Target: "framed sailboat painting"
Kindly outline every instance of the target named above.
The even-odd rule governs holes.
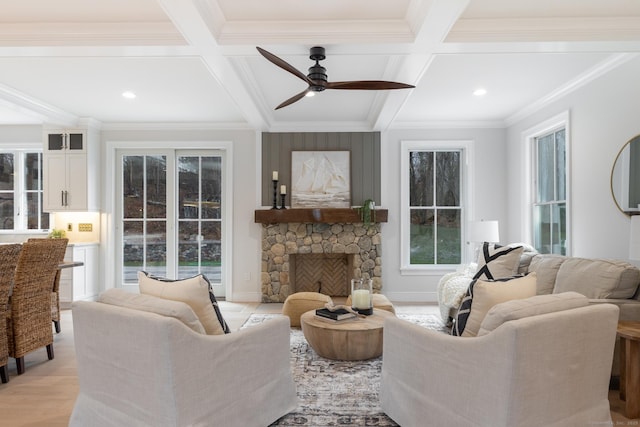
[[[320,207],[349,208],[351,204],[350,151],[291,151],[291,207],[296,208],[315,208]]]

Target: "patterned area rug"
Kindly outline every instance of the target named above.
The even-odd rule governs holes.
[[[380,427],[399,426],[395,422],[384,414],[379,405],[380,376],[382,364],[382,357],[364,361],[334,361],[319,356],[309,347],[300,328],[292,328],[290,337],[293,375],[300,404],[297,409],[276,421],[272,426],[306,426],[313,427],[336,426],[376,426]],[[415,315],[397,314],[400,318],[430,329],[446,331],[444,324],[437,315]],[[252,314],[241,328],[249,327],[279,315],[273,314],[268,315]]]

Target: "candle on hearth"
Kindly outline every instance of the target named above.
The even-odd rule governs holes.
[[[286,185],[281,185],[280,190],[280,194],[282,195],[286,195]]]
[[[273,181],[277,181],[278,179],[278,171],[273,171],[272,174],[272,179]]]
[[[352,304],[354,308],[359,309],[368,309],[370,306],[370,295],[368,290],[364,289],[353,290],[352,300]]]

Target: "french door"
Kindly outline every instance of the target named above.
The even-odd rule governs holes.
[[[142,153],[121,149],[118,156],[121,200],[119,212],[120,227],[115,227],[119,230],[120,246],[121,276],[123,285],[137,285],[137,272],[143,270],[155,275],[174,279],[188,277],[201,273],[205,274],[214,287],[215,296],[224,296],[223,275],[223,219],[223,153],[216,150],[186,151],[182,150]]]

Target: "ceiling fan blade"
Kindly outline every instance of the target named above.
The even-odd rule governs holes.
[[[260,54],[268,60],[277,66],[287,71],[306,82],[307,84],[312,85],[313,83],[307,76],[285,61],[281,59],[273,54],[259,47],[256,47]]]
[[[325,89],[335,89],[358,90],[381,90],[402,89],[415,88],[415,86],[407,84],[387,81],[369,80],[367,81],[356,81],[334,82],[327,82]]]
[[[307,93],[310,89],[307,89],[303,91],[290,98],[283,102],[274,109],[277,110],[287,106],[296,102],[303,98]]]

